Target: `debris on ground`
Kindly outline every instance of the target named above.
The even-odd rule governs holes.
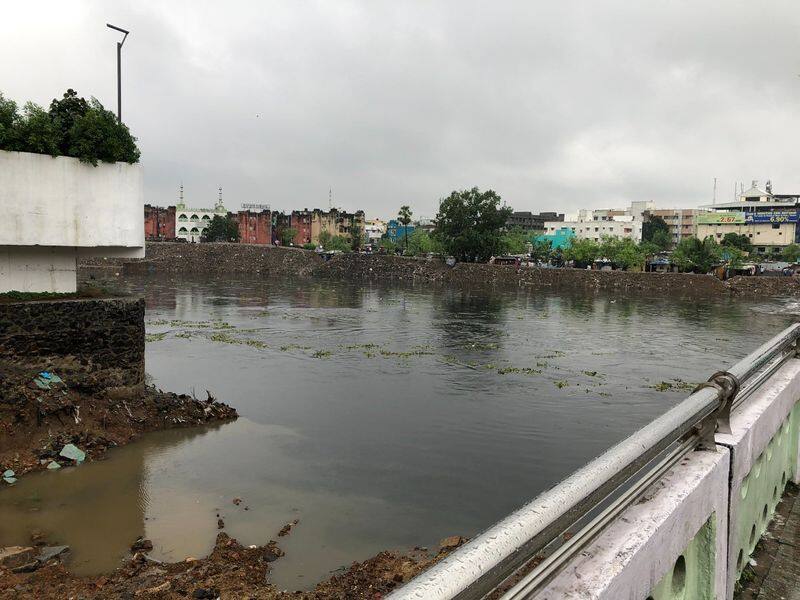
[[[81,463],[85,460],[86,456],[85,452],[81,450],[73,444],[69,443],[64,446],[60,452],[58,456],[74,461],[76,465]]]
[[[283,526],[277,535],[280,537],[283,537],[289,534],[292,528],[300,522],[297,518],[291,522]]]
[[[5,484],[13,484],[20,475],[35,470],[53,470],[101,457],[111,448],[128,443],[148,431],[215,423],[237,418],[236,410],[211,397],[201,400],[182,394],[166,393],[148,384],[126,396],[105,393],[103,387],[82,370],[87,367],[78,364],[74,368],[80,376],[70,372],[57,374],[48,368],[40,368],[32,375],[30,367],[4,362],[0,379],[0,455],[0,473]]]
[[[144,538],[140,536],[131,546],[131,552],[135,553],[141,551],[149,552],[153,550],[153,544],[151,540]]]

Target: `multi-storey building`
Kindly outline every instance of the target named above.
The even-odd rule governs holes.
[[[601,209],[597,210],[581,209],[576,215],[566,215],[563,221],[547,221],[544,225],[545,234],[550,234],[567,229],[578,239],[589,239],[599,242],[606,236],[621,238],[629,238],[637,242],[642,240],[642,227],[648,212],[655,209],[654,203],[647,201],[636,201],[627,209]]]
[[[777,255],[784,247],[792,243],[800,243],[800,229],[797,224],[800,219],[800,195],[783,195],[773,194],[771,183],[767,183],[765,191],[758,187],[758,181],[753,181],[750,189],[741,193],[736,201],[732,202],[703,206],[704,210],[695,215],[697,237],[701,239],[711,236],[720,242],[728,232],[745,235],[749,238],[756,253],[764,255]]]
[[[176,206],[161,207],[144,204],[144,225],[145,239],[148,241],[161,241],[174,240],[176,231]]]
[[[291,215],[291,228],[295,229],[296,233],[293,241],[295,245],[302,245],[310,243],[318,244],[321,233],[326,232],[333,236],[350,237],[354,226],[364,233],[364,211],[350,213],[333,208],[327,212],[320,209],[293,211]]]
[[[673,246],[676,245],[683,239],[696,236],[695,216],[699,211],[696,209],[656,209],[648,211],[650,216],[657,216],[662,218],[669,227]]]
[[[223,217],[227,217],[227,212],[222,202],[222,187],[219,188],[219,192],[218,199],[213,209],[205,208],[188,208],[184,202],[183,191],[183,186],[181,185],[180,190],[179,201],[176,207],[176,212],[177,216],[176,223],[176,237],[191,242],[200,242],[203,231],[211,221],[213,217],[218,215]]]
[[[553,212],[543,212],[536,214],[529,211],[514,211],[506,222],[506,229],[518,228],[528,231],[543,231],[545,228],[545,223],[548,222],[564,221],[564,214]]]
[[[272,215],[270,209],[264,209],[260,211],[248,210],[239,211],[237,215],[239,235],[239,242],[243,243],[267,245],[273,243],[272,224]]]

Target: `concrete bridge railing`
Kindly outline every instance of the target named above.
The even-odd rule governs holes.
[[[717,373],[686,400],[454,552],[450,556],[390,595],[393,600],[481,598],[488,594],[506,600],[579,598],[649,600],[680,599],[729,599],[753,549],[769,523],[788,480],[798,481],[800,458],[800,359],[798,355],[799,324],[792,326],[725,371]]]

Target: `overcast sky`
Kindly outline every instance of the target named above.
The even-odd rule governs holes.
[[[646,0],[620,0],[485,2],[454,1],[197,2],[39,2],[5,3],[0,29],[0,91],[21,103],[29,99],[44,105],[69,87],[116,110],[116,33],[104,27],[107,21],[132,31],[123,49],[123,119],[139,139],[145,173],[147,203],[174,204],[181,181],[191,206],[212,206],[219,184],[229,210],[245,202],[267,203],[278,209],[327,207],[329,187],[336,207],[365,210],[368,216],[393,216],[401,204],[410,204],[416,216],[434,216],[439,199],[455,188],[494,188],[514,209],[571,211],[583,207],[622,207],[632,200],[654,200],[659,207],[689,207],[711,202],[714,176],[718,178],[718,200],[731,200],[735,182],[772,179],[775,193],[800,193],[800,2],[796,0]]]

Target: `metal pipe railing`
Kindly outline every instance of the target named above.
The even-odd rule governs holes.
[[[718,387],[702,387],[673,408],[570,475],[564,480],[471,540],[444,559],[390,595],[391,600],[441,600],[482,598],[592,510],[596,509],[616,491],[636,475],[646,478],[658,467],[650,467],[643,475],[640,471],[679,441],[688,451],[697,445],[697,441],[687,444],[685,439],[696,436],[700,424],[717,415],[723,400],[723,391]],[[779,357],[788,358],[790,346],[795,345],[800,334],[800,323],[788,328],[731,367],[727,373],[734,376],[741,384]],[[581,534],[587,544],[589,534],[596,535],[600,529],[594,523]],[[530,582],[541,578],[538,566],[526,579]],[[568,546],[579,550],[581,540],[573,538]]]

